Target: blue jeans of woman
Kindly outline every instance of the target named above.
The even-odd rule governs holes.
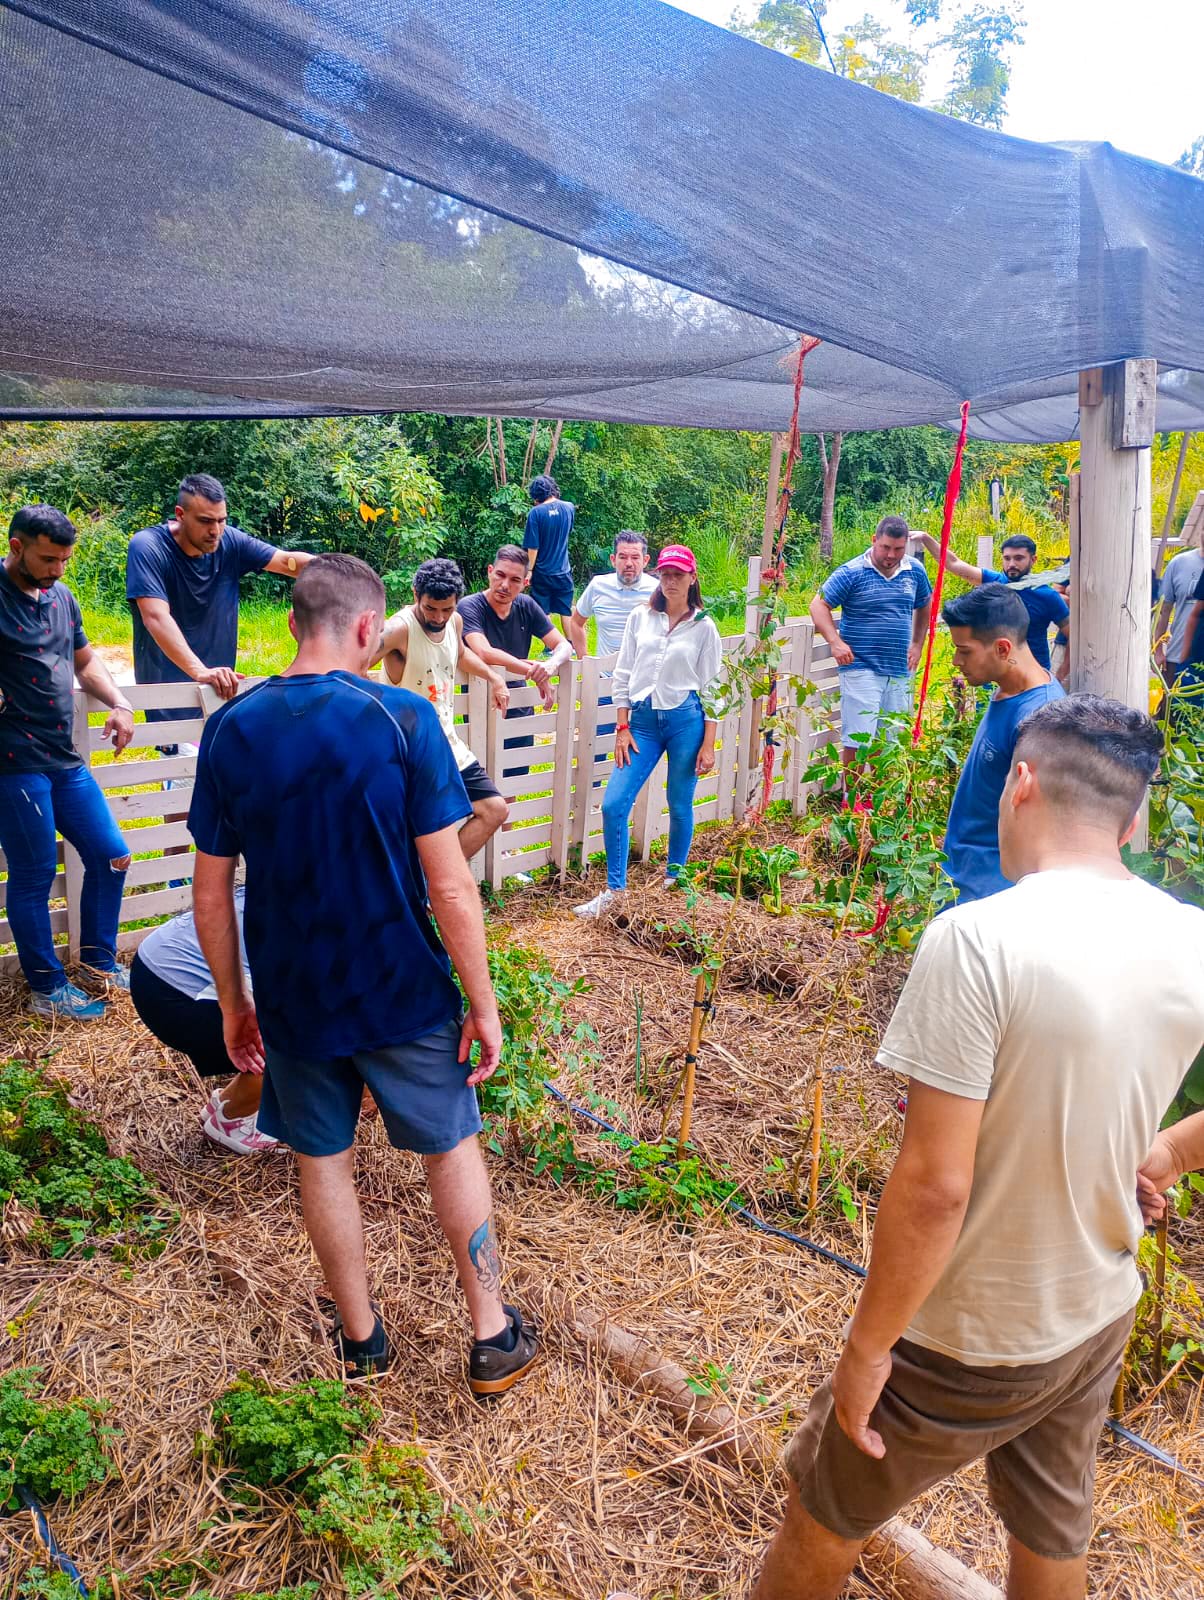
[[[56,869],[56,830],[77,849],[84,867],[80,907],[80,960],[100,970],[112,970],[116,963],[116,945],[122,893],[130,855],[97,783],[86,767],[82,766],[29,773],[0,773],[0,841],[8,871],[6,912],[24,975],[32,990],[50,994],[65,981],[65,972],[55,953],[48,902]]]
[[[603,832],[607,861],[607,888],[618,891],[626,886],[629,845],[629,821],[636,799],[663,756],[668,756],[667,793],[669,816],[668,873],[675,876],[687,859],[693,832],[694,796],[697,784],[696,761],[703,738],[705,720],[698,694],[692,692],[680,706],[668,711],[654,711],[649,699],[632,706],[629,726],[637,749],[632,749],[629,763],[611,773],[602,802]]]

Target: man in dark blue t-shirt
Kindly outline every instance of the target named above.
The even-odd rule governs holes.
[[[972,686],[999,685],[981,719],[957,785],[945,835],[946,872],[957,887],[960,900],[979,899],[1012,886],[1001,872],[998,835],[999,804],[1007,781],[1020,725],[1026,716],[1053,699],[1065,697],[1061,685],[1035,659],[1026,641],[1030,617],[1019,596],[1001,584],[988,584],[950,600],[941,610],[954,644],[954,667]]]
[[[1028,617],[1027,644],[1038,666],[1051,670],[1049,627],[1056,624],[1059,630],[1059,643],[1069,645],[1070,611],[1066,600],[1051,585],[1033,582],[1016,591],[1025,606]],[[1032,576],[1037,550],[1035,542],[1026,535],[1014,535],[1005,539],[1000,547],[1002,570],[975,567],[950,553],[945,567],[948,572],[974,585],[997,584],[1016,584]],[[928,552],[939,559],[940,543],[934,536],[923,532],[920,537]],[[1062,663],[1068,670],[1069,656],[1063,654]]]
[[[434,707],[409,691],[364,679],[379,643],[385,610],[384,585],[354,556],[318,556],[297,579],[291,623],[299,648],[291,668],[219,709],[204,731],[189,822],[196,844],[195,923],[222,1007],[226,1047],[236,1068],[266,1074],[257,1127],[297,1151],[305,1222],[337,1307],[336,1344],[350,1373],[383,1371],[392,1351],[369,1300],[352,1149],[364,1089],[371,1090],[393,1145],[422,1155],[437,1216],[451,1245],[475,1329],[468,1378],[475,1394],[508,1389],[535,1360],[535,1339],[515,1309],[503,1305],[488,1178],[476,1137],[481,1126],[474,1088],[497,1067],[502,1034],[489,976],[479,896],[459,844],[459,829],[472,811]],[[238,855],[247,861],[244,938],[255,996],[244,982],[233,896]],[[464,1019],[450,961],[426,910],[428,899],[469,1001]],[[481,1046],[475,1070],[468,1059],[474,1040]]]
[[[541,474],[532,480],[528,491],[533,504],[526,521],[523,542],[530,568],[530,598],[549,616],[560,616],[562,630],[568,633],[567,620],[573,608],[572,578],[569,560],[569,540],[575,521],[575,505],[560,499],[558,485],[549,475]]]
[[[211,687],[225,700],[236,694],[239,675],[235,672],[238,632],[239,579],[245,574],[265,571],[294,577],[312,557],[305,552],[285,552],[228,524],[225,491],[220,482],[207,474],[193,474],[181,482],[173,518],[133,534],[127,554],[127,595],[133,619],[135,679],[140,685],[190,681]],[[188,714],[173,707],[147,713],[147,720],[167,720]]]

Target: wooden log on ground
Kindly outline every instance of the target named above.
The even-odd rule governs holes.
[[[757,1431],[744,1425],[727,1403],[699,1396],[688,1387],[688,1374],[642,1337],[609,1321],[605,1316],[574,1303],[562,1300],[555,1310],[559,1323],[602,1358],[621,1381],[657,1402],[681,1424],[690,1439],[709,1442],[711,1452],[739,1470],[755,1468],[773,1476],[780,1472],[778,1457]],[[934,1545],[919,1531],[896,1516],[869,1540],[862,1558],[876,1583],[890,1586],[883,1591],[894,1600],[1004,1600],[998,1588]]]

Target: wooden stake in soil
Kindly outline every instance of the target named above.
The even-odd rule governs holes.
[[[817,1066],[813,1095],[811,1138],[811,1160],[809,1178],[808,1216],[813,1218],[817,1208],[819,1179],[822,1148],[824,1097],[824,1086],[822,1072]]]
[[[1153,1313],[1153,1363],[1155,1382],[1161,1379],[1164,1361],[1164,1309],[1166,1284],[1168,1216],[1165,1211],[1157,1223],[1155,1237],[1157,1255],[1155,1265]]]
[[[705,973],[699,973],[696,979],[688,1045],[683,1076],[683,1105],[677,1145],[678,1157],[684,1155],[690,1134],[695,1084],[695,1070],[707,1008]]]

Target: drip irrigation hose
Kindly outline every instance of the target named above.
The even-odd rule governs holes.
[[[16,1485],[14,1492],[21,1502],[32,1514],[39,1537],[44,1545],[47,1553],[61,1572],[74,1582],[78,1595],[87,1600],[89,1593],[86,1583],[74,1562],[61,1550],[54,1537],[43,1509],[34,1495],[21,1485]]]
[[[728,1200],[723,1208],[738,1219],[761,1233],[787,1241],[861,1279],[868,1275],[865,1268],[816,1242],[794,1232],[766,1223],[746,1207]],[[1173,1472],[1196,1483],[1204,1484],[1204,1477],[1183,1466],[1175,1457],[1115,1419],[1109,1417],[1107,1426],[1116,1438],[1145,1454],[1153,1461]],[[636,1143],[630,1136],[589,1109],[573,1101],[548,1080],[543,1080],[543,1087],[555,1100],[564,1105],[575,1115],[613,1134]]]

